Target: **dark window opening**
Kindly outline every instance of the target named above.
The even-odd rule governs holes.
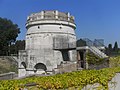
[[[38,25],[38,30],[40,28]]]
[[[84,52],[79,52],[80,55],[81,67],[84,68]]]
[[[62,29],[61,25],[59,28]]]
[[[23,66],[26,70],[26,66],[27,67],[25,62],[22,62],[21,65],[23,65]]]
[[[69,56],[68,50],[62,50],[61,53],[62,53],[63,61],[70,61]]]

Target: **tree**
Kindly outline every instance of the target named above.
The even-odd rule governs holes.
[[[13,41],[14,42],[15,42],[17,37],[18,37],[18,35],[20,32],[20,28],[18,28],[18,25],[13,23],[12,21],[5,18],[0,18],[0,55],[8,55],[9,53],[9,47]]]
[[[25,40],[17,40],[15,43],[10,46],[10,54],[18,54],[19,50],[25,50]]]
[[[111,55],[112,51],[113,51],[112,46],[112,44],[110,44],[109,44],[107,49],[106,47],[106,54]]]
[[[117,40],[114,45],[113,50],[115,53],[118,53],[119,49],[118,47]]]
[[[109,51],[112,51],[112,44],[109,44],[108,47]]]

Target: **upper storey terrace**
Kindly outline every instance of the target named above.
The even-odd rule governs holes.
[[[59,24],[60,22],[58,21],[61,21],[61,24],[65,24],[65,21],[67,25],[67,23],[71,23],[69,24],[71,25],[75,28],[76,27],[74,21],[74,16],[71,16],[70,13],[66,13],[60,12],[56,10],[57,11],[42,11],[38,13],[32,13],[29,17],[28,15],[26,26],[27,27],[31,24],[33,23],[31,22],[36,22],[36,25],[38,21],[43,21],[40,23],[52,23],[51,20],[56,22],[53,23]]]

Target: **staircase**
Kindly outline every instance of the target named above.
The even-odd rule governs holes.
[[[93,53],[101,58],[107,58],[108,56],[97,48],[98,47],[93,46],[89,46],[89,50],[93,52]]]
[[[86,43],[88,47],[88,49],[96,55],[100,57],[101,58],[107,58],[108,56],[100,50],[98,49],[94,42],[90,40],[87,38],[86,38],[82,40],[86,41]],[[98,41],[97,43],[101,43],[98,45],[101,45],[102,48],[104,46],[105,47],[103,44]]]

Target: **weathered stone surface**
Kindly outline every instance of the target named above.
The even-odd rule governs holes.
[[[26,47],[25,51],[20,51],[19,54],[19,77],[27,75],[36,73],[36,70],[45,68],[48,70],[46,71],[51,71],[59,65],[63,61],[76,61],[76,49],[75,51],[76,45],[76,37],[74,29],[75,31],[76,26],[74,23],[74,17],[69,14],[70,13],[66,13],[55,11],[40,11],[42,12],[32,14],[29,16],[28,17],[26,25],[27,30],[26,39]],[[37,64],[38,68],[35,67]]]

